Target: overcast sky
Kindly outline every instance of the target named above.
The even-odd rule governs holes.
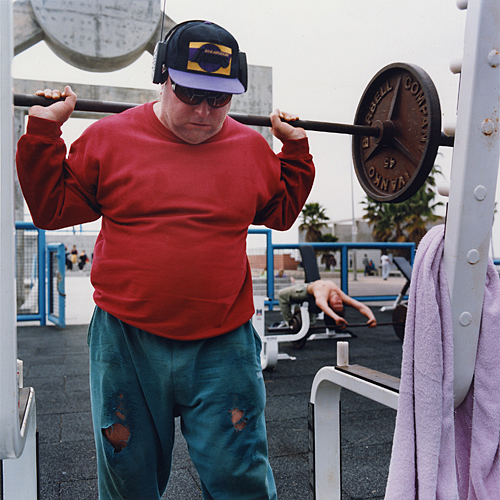
[[[225,0],[167,0],[166,12],[176,23],[191,19],[208,19],[226,27],[237,39],[241,49],[246,52],[249,64],[268,66],[273,68],[273,105],[298,114],[303,119],[348,123],[352,123],[362,93],[373,76],[386,65],[396,62],[417,64],[429,74],[439,93],[444,125],[455,123],[459,76],[450,73],[449,62],[462,56],[466,11],[458,10],[454,0],[326,0],[255,0],[244,2],[229,2]],[[351,140],[349,136],[309,132],[310,145],[317,169],[316,181],[308,201],[322,204],[333,221],[351,219],[353,214],[358,218],[363,214],[362,201],[365,195],[352,175]],[[151,55],[145,54],[129,68],[111,73],[87,73],[61,62],[42,42],[14,58],[13,77],[18,78],[63,81],[148,88],[155,88],[150,82]],[[438,160],[448,182],[453,148],[442,148]],[[296,226],[287,233],[273,236],[276,242],[294,242],[298,239]],[[500,226],[494,229],[495,245],[500,250]],[[351,195],[351,177],[354,181],[354,201]]]

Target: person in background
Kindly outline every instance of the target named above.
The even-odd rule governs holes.
[[[81,271],[84,270],[86,263],[89,262],[88,256],[86,254],[85,250],[82,250],[82,251],[79,256],[79,259],[78,266]]]
[[[72,249],[70,255],[70,259],[72,263],[73,264],[77,264],[78,260],[78,252],[75,244],[74,246],[73,244]]]
[[[385,279],[386,281],[389,276],[391,263],[388,255],[384,252],[383,252],[381,256],[382,277],[384,281]]]
[[[68,270],[72,270],[73,266],[73,264],[70,257],[70,253],[65,245],[65,259],[66,269]]]
[[[364,276],[365,276],[369,275],[370,269],[370,262],[367,256],[365,253],[362,261],[364,268]]]

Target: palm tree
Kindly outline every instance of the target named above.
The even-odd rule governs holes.
[[[319,203],[310,203],[305,205],[302,211],[302,222],[298,229],[306,231],[305,242],[337,242],[339,238],[330,234],[322,234],[321,228],[328,226],[326,222],[331,219],[326,215],[325,210]],[[316,253],[321,255],[321,261],[325,266],[326,270],[329,271],[335,258],[333,253],[328,250],[324,250],[322,251],[316,251]]]
[[[330,271],[333,265],[334,268],[336,264],[335,251],[331,252],[330,250],[324,250],[319,252],[321,255],[321,261],[325,266],[325,271]],[[322,234],[321,237],[320,242],[330,243],[331,242],[338,242],[338,237],[330,233]]]
[[[440,166],[435,164],[424,185],[418,190],[416,194],[406,201],[396,204],[378,202],[368,197],[361,203],[365,205],[365,212],[363,216],[373,228],[372,233],[375,241],[388,242],[414,242],[418,244],[427,231],[427,225],[440,219],[433,211],[443,203],[434,201],[436,196],[435,185],[435,175],[441,174]]]
[[[321,241],[321,229],[327,226],[326,221],[330,220],[328,216],[326,215],[325,210],[319,203],[310,203],[305,205],[302,211],[302,222],[299,227],[300,231],[306,231],[305,242],[316,242]]]

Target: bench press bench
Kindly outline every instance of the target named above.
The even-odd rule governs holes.
[[[321,315],[325,314],[316,306],[313,296],[310,300],[300,303],[300,310],[294,318],[295,320],[290,328],[276,328],[268,327],[266,336],[264,321],[264,298],[256,295],[254,299],[256,312],[253,319],[253,324],[263,343],[261,355],[261,363],[262,369],[274,369],[280,359],[296,360],[296,358],[285,353],[279,353],[279,343],[286,342],[293,342],[297,348],[303,347],[307,341],[321,338],[338,339],[352,338],[356,336],[348,331],[339,329],[335,324],[334,320],[325,315],[324,317],[325,325],[310,326],[309,311]],[[311,245],[301,245],[300,249],[305,275],[305,282],[307,283],[321,279],[314,249]]]
[[[371,369],[360,365],[349,365],[348,342],[337,342],[337,366],[322,367],[317,373],[312,385],[308,416],[310,481],[311,497],[317,500],[341,500],[341,460],[340,403],[341,390],[344,388],[374,401],[396,410],[398,406],[400,379]]]
[[[309,296],[307,302],[302,302],[300,306],[300,311],[297,315],[300,328],[301,338],[295,342],[296,347],[302,348],[308,340],[321,339],[331,339],[335,338],[336,340],[356,337],[353,333],[345,329],[339,328],[334,320],[324,313],[316,304],[313,296]],[[305,276],[305,283],[310,283],[321,279],[317,262],[317,258],[314,248],[310,245],[301,245],[300,250]],[[323,319],[325,325],[318,325],[310,326],[309,313],[317,314],[319,319]],[[308,326],[305,329],[306,322]]]

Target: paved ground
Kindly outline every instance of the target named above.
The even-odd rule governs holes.
[[[86,330],[92,307],[91,288],[87,277],[77,276],[67,280],[68,310],[68,326],[62,330],[52,326],[41,327],[20,324],[18,330],[19,358],[25,361],[25,386],[33,386],[36,392],[38,427],[40,435],[40,468],[41,500],[97,500],[96,464],[92,433],[88,384],[88,354],[86,342]],[[280,361],[275,371],[264,373],[268,397],[266,415],[271,463],[274,470],[280,500],[309,499],[307,410],[312,381],[320,367],[335,364],[336,342],[332,340],[309,341],[303,350],[296,350],[289,344],[280,344],[281,350],[295,356],[296,361]],[[344,390],[342,397],[342,434],[343,500],[383,498],[389,463],[395,416],[394,411]],[[350,340],[350,361],[399,377],[402,345],[390,326],[374,329],[360,328],[356,330],[358,337]],[[171,481],[163,498],[171,500],[201,500],[198,478],[181,435],[178,430]],[[379,321],[390,321],[390,312],[381,313],[378,303],[373,309]],[[267,325],[281,318],[279,312],[266,313]]]

